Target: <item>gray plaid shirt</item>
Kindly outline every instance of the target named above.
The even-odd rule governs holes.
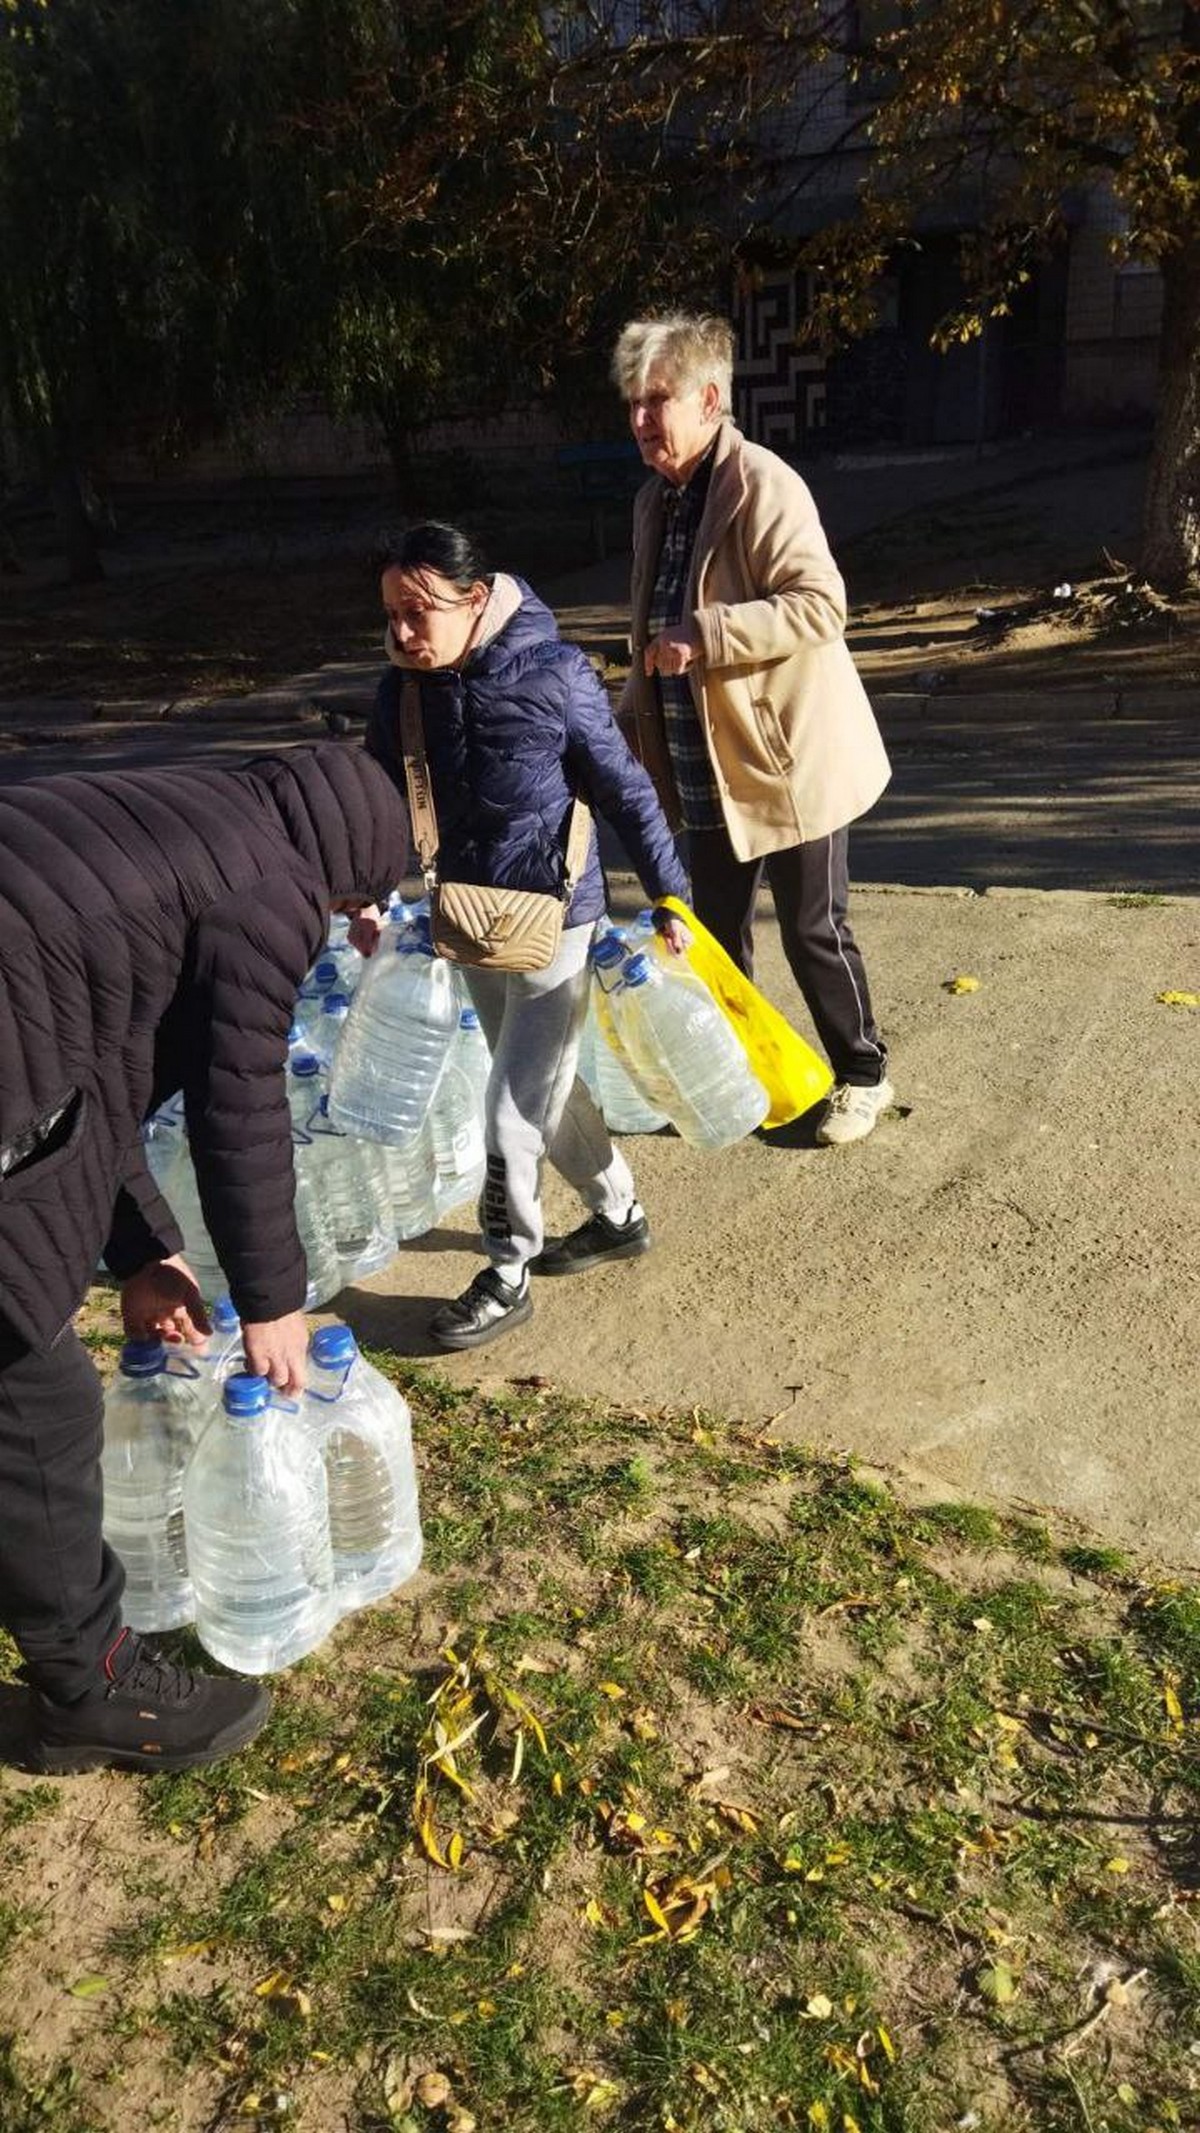
[[[687,673],[676,676],[655,675],[664,721],[666,741],[679,797],[684,829],[697,830],[723,827],[724,821],[711,762]],[[650,638],[682,620],[684,595],[692,554],[708,492],[715,442],[689,480],[682,488],[661,479],[664,529],[648,620]]]

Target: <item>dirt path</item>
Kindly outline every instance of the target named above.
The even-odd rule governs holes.
[[[529,1375],[647,1409],[671,1402],[771,1422],[777,1436],[892,1464],[936,1494],[1052,1505],[1176,1562],[1200,1559],[1194,1492],[1195,1412],[1194,1341],[1200,1274],[1196,1221],[1194,1099],[1200,1012],[1155,1004],[1156,991],[1200,985],[1200,901],[1122,905],[1095,895],[999,890],[986,894],[860,889],[854,908],[903,1106],[861,1147],[837,1152],[751,1140],[719,1156],[701,1156],[672,1137],[626,1142],[655,1231],[656,1251],[634,1265],[537,1285],[535,1319],[492,1349],[448,1364],[452,1376],[492,1382]],[[342,1305],[364,1335],[421,1354],[430,1301],[457,1292],[477,1265],[467,1219],[436,1232]],[[760,979],[781,1005],[794,999],[768,912],[759,921]],[[551,1222],[573,1220],[570,1195],[549,1179]],[[978,992],[952,998],[942,984],[958,971],[980,978]]]

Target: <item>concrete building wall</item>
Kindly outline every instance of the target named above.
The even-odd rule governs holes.
[[[1121,209],[1106,188],[1089,194],[1082,221],[1072,232],[1068,266],[1064,354],[1063,415],[1072,418],[1152,411],[1155,402],[1162,301],[1161,279],[1155,267],[1119,258],[1119,246],[1125,225]]]

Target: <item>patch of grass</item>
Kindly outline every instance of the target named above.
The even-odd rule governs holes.
[[[57,2061],[48,2071],[36,2074],[25,2071],[17,2060],[15,2039],[0,2036],[0,2121],[5,2133],[95,2133],[98,2122],[78,2094],[77,2070],[65,2059]]]
[[[1070,1545],[1060,1550],[1060,1559],[1066,1568],[1080,1576],[1095,1578],[1124,1576],[1129,1570],[1129,1557],[1119,1548],[1096,1543]]]
[[[1001,1528],[996,1515],[983,1507],[964,1503],[946,1502],[923,1507],[918,1517],[918,1529],[937,1535],[942,1535],[968,1546],[987,1549],[995,1546],[1000,1537]]]
[[[383,1357],[414,1406],[436,1569],[416,1594],[345,1623],[328,1649],[279,1680],[273,1720],[249,1752],[220,1767],[139,1785],[144,1855],[108,1874],[109,1929],[95,1953],[120,2028],[123,2066],[170,2055],[214,2125],[278,2119],[281,2096],[301,2123],[343,2122],[350,2133],[445,2133],[458,2124],[558,2133],[584,2124],[677,2133],[932,2133],[976,2115],[980,2133],[1099,2133],[1186,2124],[1200,2090],[1186,2049],[1200,2021],[1200,1931],[1186,1902],[1200,1774],[1192,1715],[1200,1682],[1200,1595],[1187,1581],[1151,1584],[1095,1558],[1067,1592],[1037,1573],[1068,1558],[1061,1537],[1040,1524],[957,1503],[913,1510],[844,1461],[774,1447],[716,1416],[617,1413],[529,1384],[481,1395]],[[77,2089],[103,2133],[122,2133],[97,2028],[80,2023]],[[21,1920],[4,1952],[8,1981],[45,1954],[41,1914]],[[38,1819],[70,1818],[70,1800],[42,1787]],[[8,1841],[17,1854],[32,1810],[22,1809]],[[1133,2012],[1103,2000],[1115,1976]]]
[[[9,1789],[0,1782],[0,1835],[6,1834],[55,1811],[61,1803],[62,1793],[60,1786],[49,1783],[38,1783],[19,1789]]]
[[[1163,906],[1170,902],[1166,896],[1155,892],[1122,892],[1110,896],[1105,900],[1113,907],[1123,909],[1138,909]]]

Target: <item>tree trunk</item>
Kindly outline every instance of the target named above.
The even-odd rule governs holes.
[[[104,576],[96,531],[87,507],[83,481],[79,470],[74,464],[62,463],[51,475],[49,487],[58,535],[73,584],[100,581]]]
[[[1200,582],[1200,242],[1193,242],[1163,257],[1164,299],[1157,416],[1144,513],[1141,569],[1147,580],[1171,593]]]
[[[1146,578],[1169,593],[1200,584],[1200,235],[1192,228],[1177,247],[1161,256],[1164,298],[1160,351],[1158,409],[1145,506],[1141,565]],[[1200,180],[1200,117],[1194,104],[1181,124],[1188,176]],[[1195,0],[1184,0],[1180,29],[1181,41],[1194,66],[1200,63],[1200,11]]]

